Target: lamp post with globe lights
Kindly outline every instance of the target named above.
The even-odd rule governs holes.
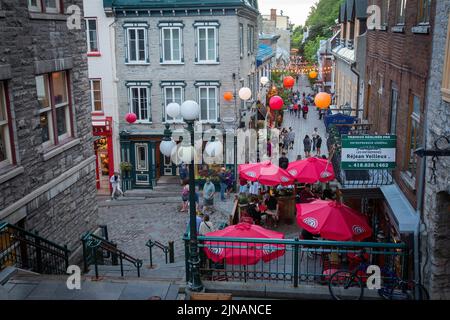
[[[189,257],[190,279],[187,278],[189,289],[194,292],[198,292],[203,290],[203,285],[200,278],[199,266],[200,262],[198,248],[198,244],[196,222],[195,182],[194,165],[194,121],[198,119],[200,112],[200,108],[197,102],[191,100],[187,100],[180,107],[177,103],[172,103],[167,106],[166,111],[169,116],[175,119],[181,116],[187,124],[187,129],[190,135],[190,141],[183,140],[179,149],[177,151],[175,142],[169,136],[169,132],[168,123],[166,126],[165,135],[160,145],[160,151],[167,156],[171,156],[175,150],[178,158],[189,165],[189,199],[190,205],[189,216]]]

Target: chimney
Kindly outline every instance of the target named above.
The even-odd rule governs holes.
[[[276,21],[277,13],[276,14],[277,9],[271,9],[271,13],[270,18],[271,21]]]

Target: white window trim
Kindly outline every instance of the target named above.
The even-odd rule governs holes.
[[[127,56],[127,60],[126,64],[136,64],[140,65],[145,64],[149,64],[148,39],[148,27],[138,26],[140,27],[126,27],[126,34]],[[139,59],[139,47],[138,30],[144,30],[144,45],[145,55],[144,60],[131,60],[130,49],[130,32],[131,30],[135,30],[136,34],[136,42],[135,46],[136,52],[136,58]]]
[[[86,27],[87,35],[88,49],[88,53],[98,53],[100,52],[99,41],[98,25],[98,21],[97,18],[86,18]],[[90,46],[91,38],[90,40],[90,36],[89,21],[94,19],[96,27],[95,31],[96,37],[97,50],[95,51],[91,50]]]
[[[161,27],[161,32],[162,54],[162,60],[161,64],[183,64],[182,59],[183,52],[181,51],[183,50],[182,45],[182,28],[180,27]],[[170,51],[171,59],[169,60],[165,60],[165,45],[164,30],[170,30],[170,36],[171,48],[172,50]],[[179,46],[179,59],[174,61],[173,57],[174,53],[173,46],[174,43],[173,32],[176,28],[179,32],[179,40],[178,38]]]
[[[132,93],[133,89],[138,89],[138,101],[140,101],[140,89],[144,88],[147,92],[147,104],[146,102],[147,108],[147,120],[145,120],[139,119],[140,115],[141,107],[139,103],[139,110],[138,114],[136,114],[138,118],[136,121],[137,124],[148,124],[153,122],[150,120],[151,116],[150,100],[150,96],[151,90],[150,92],[150,87],[146,86],[142,86],[134,85],[128,87],[129,93],[129,112],[134,112],[133,107],[133,95]]]
[[[91,108],[92,112],[102,112],[104,111],[103,107],[102,84],[102,80],[100,79],[90,79],[90,83],[91,99]],[[100,98],[101,110],[95,110],[95,103],[94,88],[93,84],[96,80],[97,81],[100,83]]]
[[[67,104],[55,106],[55,115],[58,108],[64,108],[65,117],[66,127],[66,133],[62,134],[63,135],[58,135],[58,141],[60,142],[66,139],[67,139],[71,136],[70,134],[71,130],[70,123],[70,118],[69,107],[68,102]],[[58,121],[58,119],[55,120]]]
[[[51,109],[51,107],[48,108],[42,109],[41,109],[39,113],[40,115],[44,113],[48,114],[47,115],[48,126],[49,136],[49,140],[42,143],[42,147],[45,149],[55,145],[54,133],[53,126],[53,115]]]
[[[202,123],[218,123],[219,115],[219,100],[218,102],[219,87],[209,85],[211,86],[199,86],[198,89],[198,99],[200,107],[199,122]],[[209,89],[213,89],[211,88],[215,89],[215,96],[216,118],[214,119],[210,119],[210,115],[209,96]],[[207,95],[207,119],[202,119],[201,116],[201,89],[206,89]]]
[[[163,87],[164,107],[164,123],[184,123],[184,121],[182,117],[179,119],[168,120],[168,116],[166,112],[166,106],[168,105],[167,98],[167,94],[166,90],[171,88],[172,92],[174,89],[180,89],[181,91],[181,103],[185,102],[184,101],[184,96],[185,94],[184,89],[186,89],[182,86],[165,86]]]
[[[218,28],[215,26],[200,26],[198,27],[197,28],[197,48],[198,60],[197,64],[218,64],[217,58],[218,58],[217,46]],[[213,60],[201,60],[200,57],[200,29],[204,29],[207,31],[205,32],[206,38],[205,44],[206,52],[206,56],[208,59],[208,53],[209,49],[208,44],[208,34],[207,30],[210,29],[214,29],[214,45],[215,59]]]
[[[31,2],[32,1],[28,0],[28,10],[34,12],[42,12],[41,1],[39,0],[36,1],[37,6],[33,6],[32,7]]]
[[[149,171],[149,165],[148,148],[148,144],[144,143],[136,143],[135,146],[135,163],[136,167],[135,171]],[[139,147],[144,147],[145,151],[145,155],[146,159],[145,164],[145,168],[138,168],[138,165],[139,161],[137,155],[138,157],[138,148],[141,148]]]

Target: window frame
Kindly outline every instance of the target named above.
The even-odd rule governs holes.
[[[129,103],[129,112],[131,112],[136,114],[137,118],[136,123],[141,124],[147,124],[152,122],[151,111],[151,107],[150,98],[151,90],[150,86],[141,84],[136,84],[132,85],[128,85]],[[145,120],[140,119],[141,113],[141,107],[140,103],[141,97],[141,89],[145,89],[146,91],[146,95],[147,119]],[[139,102],[139,112],[135,113],[133,107],[133,89],[138,89],[138,98],[137,98]]]
[[[450,103],[450,19],[449,19],[447,27],[447,35],[445,51],[444,58],[444,67],[443,72],[441,89],[442,99],[445,101]]]
[[[0,80],[0,109],[3,103],[4,109],[3,111],[5,119],[0,121],[0,131],[3,130],[3,134],[5,142],[5,159],[0,162],[0,169],[7,167],[11,165],[16,165],[16,159],[14,139],[13,122],[12,124],[11,108],[8,91],[8,85],[6,80]]]
[[[218,39],[218,26],[206,25],[204,26],[198,26],[196,29],[197,51],[197,63],[200,64],[214,64],[218,63],[219,56],[218,55],[218,45],[217,47]],[[208,32],[210,29],[214,30],[214,59],[212,60],[208,59],[209,45],[208,46],[209,41]],[[201,60],[200,47],[200,31],[201,29],[205,29],[205,37],[206,35],[205,44],[205,48],[206,52],[205,53],[206,60]]]
[[[162,26],[161,28],[160,26],[161,46],[161,63],[164,64],[182,64],[183,62],[183,28],[179,26]],[[171,48],[170,52],[171,58],[170,60],[166,60],[165,53],[165,41],[164,30],[170,30],[170,40]],[[174,42],[173,31],[176,29],[179,33],[179,37],[178,41],[179,45],[179,57],[178,61],[173,59],[174,52],[173,47]]]
[[[104,112],[103,103],[103,98],[102,83],[102,79],[100,78],[91,78],[89,79],[90,83],[90,87],[91,101],[91,108],[92,106],[91,112],[94,113],[102,113]],[[95,107],[95,99],[94,90],[95,92],[93,84],[96,81],[98,81],[100,85],[100,91],[99,89],[100,95],[100,102],[101,108],[100,110],[96,110]]]
[[[431,8],[432,4],[431,0],[418,0],[418,1],[417,21],[418,25],[428,25],[430,24],[431,14]],[[422,11],[423,7],[424,9],[424,4],[427,3],[427,11],[425,15]]]
[[[396,5],[396,19],[395,21],[397,26],[405,26],[406,24],[406,14],[407,4],[407,0],[397,0]],[[400,15],[401,12],[403,12],[403,15]]]
[[[396,134],[397,123],[398,111],[399,98],[400,98],[398,89],[394,86],[391,87],[390,108],[390,119],[389,130],[391,134]],[[395,111],[394,108],[394,92],[396,97],[395,102]]]
[[[28,11],[33,12],[39,13],[56,14],[63,14],[64,4],[63,0],[55,0],[55,8],[51,7],[48,7],[45,2],[47,0],[37,0],[36,2],[37,6],[32,6],[30,2],[32,0],[28,0]]]
[[[45,2],[47,0],[42,0],[43,7],[45,11],[45,13],[50,13],[54,14],[61,13],[61,4],[60,0],[55,0],[55,8],[51,7],[50,6],[51,10],[49,10],[49,6],[48,8]]]
[[[163,93],[164,104],[163,108],[164,112],[164,123],[183,123],[185,119],[183,119],[180,114],[180,118],[172,119],[168,119],[169,116],[167,115],[166,108],[169,103],[173,102],[174,99],[170,99],[173,101],[169,102],[168,103],[167,92],[168,89],[172,90],[172,95],[174,95],[175,89],[180,89],[181,95],[181,100],[179,104],[181,105],[184,101],[185,97],[185,87],[181,85],[166,85],[162,87]]]
[[[240,54],[240,58],[243,58],[244,56],[245,49],[244,46],[244,26],[241,22],[239,25],[239,36]]]
[[[391,4],[391,0],[382,0],[381,5],[381,26],[386,27],[390,26],[389,25],[389,15]]]
[[[56,147],[65,144],[67,140],[74,137],[74,127],[72,105],[71,90],[70,85],[71,79],[69,70],[60,70],[58,71],[54,71],[49,73],[39,74],[35,76],[35,81],[37,84],[37,78],[42,76],[44,78],[44,89],[48,89],[47,93],[49,96],[49,106],[39,109],[39,115],[40,117],[44,112],[47,116],[49,135],[49,140],[42,143],[44,149],[50,148],[54,146]],[[55,100],[53,76],[56,73],[60,73],[64,74],[65,93],[68,100],[57,104]],[[57,110],[63,108],[64,109],[66,132],[60,135],[58,133],[58,127]],[[45,87],[46,83],[48,87]]]
[[[87,41],[88,47],[88,54],[93,53],[100,53],[99,41],[98,24],[98,19],[95,17],[88,17],[90,18],[85,18],[86,24]],[[96,39],[95,38],[97,49],[98,50],[92,50],[91,45],[90,31],[91,31],[89,27],[89,21],[91,21],[94,20],[95,22],[95,33]]]
[[[199,85],[197,88],[198,92],[197,96],[198,96],[199,105],[200,109],[199,120],[202,123],[218,123],[220,118],[220,113],[219,115],[220,110],[219,105],[219,87],[215,85],[207,84],[203,85]],[[215,92],[215,98],[216,118],[211,120],[210,115],[210,105],[209,90],[214,88]],[[207,119],[202,119],[202,110],[201,105],[202,101],[201,96],[202,89],[206,89],[207,95]]]
[[[247,47],[248,55],[250,55],[254,53],[254,45],[255,39],[254,35],[255,35],[254,29],[255,29],[253,25],[247,25]]]
[[[415,150],[421,145],[421,141],[417,141],[420,139],[421,119],[420,114],[414,113],[414,101],[417,97],[419,104],[419,112],[421,112],[422,104],[421,97],[411,92],[409,98],[409,111],[407,131],[406,150],[405,154],[404,171],[410,179],[415,179],[417,174],[417,170],[419,165],[419,160],[418,156],[414,154],[414,150]],[[411,148],[412,144],[413,128],[416,128],[417,132],[416,133],[417,140],[415,142],[415,147]],[[415,170],[414,173],[411,169],[411,157],[415,158]],[[416,124],[416,127],[413,125]]]
[[[132,24],[134,23],[124,24],[125,33],[126,47],[125,63],[131,65],[135,64],[136,65],[145,65],[149,64],[149,48],[148,29],[148,25],[145,23],[140,23]],[[145,55],[144,60],[139,60],[139,49],[138,30],[144,30],[144,51]],[[133,30],[136,32],[136,42],[135,46],[136,52],[136,60],[131,60],[130,31]]]

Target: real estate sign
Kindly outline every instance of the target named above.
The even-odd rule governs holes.
[[[341,168],[345,170],[385,169],[394,169],[396,165],[396,135],[342,135],[342,142]]]

